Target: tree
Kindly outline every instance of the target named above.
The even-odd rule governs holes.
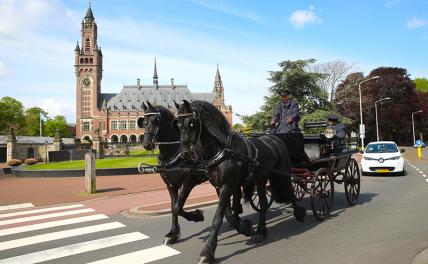
[[[6,96],[0,99],[0,132],[5,133],[11,127],[15,128],[16,134],[21,134],[21,130],[23,126],[24,120],[24,108],[22,103],[11,97]]]
[[[428,92],[428,79],[424,78],[416,78],[414,81],[416,88],[417,91],[420,92]]]
[[[264,131],[266,129],[270,122],[274,107],[280,99],[279,93],[285,90],[289,90],[293,98],[298,102],[302,113],[309,113],[320,107],[325,107],[328,98],[328,94],[322,91],[317,84],[318,79],[322,77],[320,73],[309,72],[306,70],[309,65],[315,62],[314,58],[309,60],[286,61],[280,62],[279,65],[282,68],[278,71],[270,71],[268,80],[272,82],[273,86],[269,88],[270,95],[264,97],[265,101],[258,112],[252,115],[239,115],[248,129]]]
[[[311,65],[308,66],[308,71],[317,73],[321,74],[322,77],[318,79],[317,85],[321,88],[323,92],[329,95],[329,101],[333,100],[335,90],[338,84],[345,79],[348,74],[350,74],[354,67],[354,64],[349,64],[344,61],[340,60],[334,60],[334,61],[323,63]]]
[[[40,113],[41,113],[46,116],[47,116],[48,113],[42,109],[38,107],[32,107],[25,110],[25,117],[24,115],[25,121],[24,132],[23,134],[27,136],[39,136],[40,134]],[[42,126],[44,126],[45,121],[42,121]]]
[[[71,137],[71,133],[68,127],[66,120],[64,116],[59,115],[52,118],[54,119],[49,119],[46,123],[45,127],[44,134],[51,137],[55,135],[55,131],[58,129],[61,137]]]
[[[358,84],[363,80],[375,76],[379,76],[379,79],[367,82],[361,86],[363,119],[366,130],[366,141],[376,140],[375,105],[375,101],[381,98],[391,97],[391,100],[385,101],[378,105],[378,119],[380,138],[382,140],[392,140],[402,144],[410,144],[412,127],[411,120],[411,113],[420,109],[420,105],[416,95],[414,83],[409,77],[406,69],[389,67],[381,67],[374,70],[365,78],[362,73],[355,73],[351,74],[338,86],[333,103],[338,112],[352,120],[354,128],[357,128],[360,122]]]

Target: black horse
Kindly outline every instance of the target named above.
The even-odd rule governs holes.
[[[298,221],[303,222],[306,213],[304,208],[297,206],[290,178],[291,165],[286,145],[280,138],[274,135],[266,135],[250,139],[243,138],[231,132],[229,124],[221,112],[215,106],[203,101],[194,101],[190,103],[185,100],[182,105],[175,104],[178,109],[177,119],[173,124],[180,129],[181,153],[182,157],[189,160],[198,160],[207,168],[210,182],[217,188],[219,196],[219,203],[213,220],[211,233],[206,245],[200,255],[200,263],[211,263],[215,261],[214,255],[217,244],[217,238],[226,208],[229,206],[230,197],[233,191],[243,186],[246,200],[250,200],[255,186],[260,200],[260,208],[259,223],[252,237],[253,241],[258,242],[264,240],[267,234],[266,223],[266,213],[268,206],[266,195],[266,184],[269,179],[272,189],[272,194],[275,201],[281,203],[293,203],[294,215]]]
[[[180,227],[178,221],[178,215],[182,216],[187,220],[196,222],[205,220],[201,210],[195,210],[188,212],[182,209],[192,189],[197,185],[202,183],[208,179],[206,173],[190,173],[193,169],[197,169],[198,164],[191,161],[184,160],[180,157],[178,139],[179,141],[179,131],[171,125],[175,117],[172,112],[162,106],[155,107],[148,102],[146,106],[143,102],[143,109],[145,112],[144,118],[138,118],[138,126],[144,129],[143,145],[146,150],[153,150],[158,143],[160,153],[158,157],[159,167],[165,169],[160,174],[167,187],[170,195],[171,201],[172,224],[170,232],[165,235],[164,244],[173,244],[180,238]],[[251,231],[251,223],[245,223],[240,225],[238,214],[243,211],[240,202],[242,196],[241,192],[234,194],[234,211],[235,215],[228,214],[228,221],[241,233],[250,235]]]

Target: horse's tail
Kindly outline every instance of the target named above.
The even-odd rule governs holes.
[[[272,193],[275,202],[280,203],[291,203],[295,201],[294,193],[291,180],[291,164],[286,146],[280,137],[272,137],[276,142],[275,146],[278,151],[279,158],[276,164],[275,169],[285,173],[281,174],[273,172],[270,173],[270,177]]]

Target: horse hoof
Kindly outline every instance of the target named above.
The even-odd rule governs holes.
[[[199,222],[204,221],[204,215],[202,210],[196,209],[198,210],[195,210],[193,214],[195,216],[193,217],[195,222]]]
[[[252,239],[252,241],[258,243],[258,242],[262,242],[266,237],[266,234],[256,233],[257,234],[253,234]]]
[[[180,236],[180,234],[173,236],[166,236],[164,239],[164,240],[163,244],[165,245],[169,245],[174,244],[179,240]]]
[[[253,230],[252,229],[252,222],[250,220],[246,219],[244,220],[243,220],[241,225],[240,232],[242,234],[248,237],[251,235]]]
[[[201,256],[199,260],[198,264],[213,264],[215,263],[215,259],[212,257],[205,256]]]

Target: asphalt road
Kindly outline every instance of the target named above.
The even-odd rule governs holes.
[[[397,264],[410,263],[419,252],[428,247],[428,163],[414,162],[414,167],[407,165],[408,174],[404,176],[362,177],[362,189],[359,204],[349,208],[343,192],[343,186],[336,185],[335,208],[330,218],[323,222],[317,220],[312,216],[307,198],[301,203],[309,210],[305,223],[297,223],[288,207],[274,204],[268,215],[268,237],[264,242],[255,244],[248,238],[238,234],[225,223],[223,224],[215,257],[222,263],[371,263],[380,263]],[[181,218],[181,240],[177,244],[170,247],[157,247],[163,242],[163,235],[169,231],[170,221],[169,215],[141,219],[115,215],[95,220],[23,232],[20,228],[17,233],[11,234],[15,224],[24,229],[39,223],[33,222],[17,224],[12,223],[28,216],[0,217],[0,263],[30,263],[39,257],[47,263],[87,263],[106,259],[114,263],[141,263],[144,258],[159,263],[195,263],[208,235],[215,207],[204,207],[205,221],[199,223],[187,222]],[[256,224],[257,216],[248,205],[244,213],[244,218],[250,219]],[[98,215],[99,212],[79,213],[79,217]],[[59,212],[74,210],[86,210],[87,206],[76,208],[59,210]],[[122,259],[111,259],[123,255]],[[63,216],[64,220],[73,216]],[[92,232],[98,227],[98,232]]]

